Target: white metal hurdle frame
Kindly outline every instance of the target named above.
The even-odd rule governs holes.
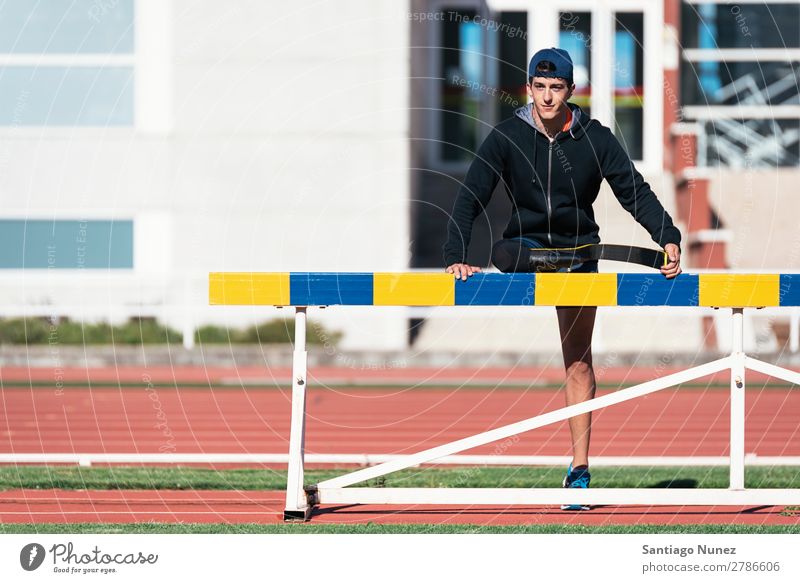
[[[733,341],[731,354],[722,358],[578,404],[566,407],[403,457],[304,487],[304,454],[307,363],[306,338],[306,307],[297,307],[295,318],[295,347],[293,368],[292,411],[285,520],[309,520],[314,506],[322,504],[436,504],[447,505],[498,504],[582,504],[713,505],[771,505],[800,503],[800,489],[745,489],[745,371],[750,369],[800,386],[800,374],[747,356],[743,350],[743,308],[732,308]],[[730,370],[730,481],[728,489],[647,489],[481,488],[384,488],[348,487],[355,484],[528,431],[694,380],[723,370]]]
[[[211,304],[293,306],[296,310],[287,492],[284,513],[285,520],[308,520],[316,504],[442,504],[462,505],[485,504],[605,505],[612,504],[681,505],[773,505],[800,504],[800,488],[745,490],[745,374],[748,369],[800,386],[800,374],[747,356],[744,352],[744,308],[800,306],[800,274],[685,274],[671,280],[639,274],[479,274],[464,282],[455,282],[451,274],[409,273],[211,273],[209,281],[209,299]],[[729,356],[576,404],[359,470],[309,486],[304,486],[307,372],[307,307],[327,305],[460,306],[492,305],[581,306],[621,306],[632,305],[732,308],[732,346]],[[438,460],[457,453],[642,396],[726,370],[730,371],[730,477],[728,489],[409,488],[368,488],[351,486],[386,474]]]

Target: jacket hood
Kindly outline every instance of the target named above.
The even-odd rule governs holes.
[[[573,139],[579,139],[593,119],[587,117],[577,105],[567,102],[567,104],[573,114],[568,132]],[[515,109],[515,116],[520,118],[546,137],[547,136],[543,129],[538,126],[534,120],[532,114],[533,103],[530,103]]]

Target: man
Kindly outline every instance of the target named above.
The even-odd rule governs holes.
[[[665,277],[672,278],[680,273],[680,233],[611,130],[583,113],[580,108],[567,102],[574,91],[572,59],[563,49],[550,48],[538,51],[529,63],[527,90],[531,103],[516,110],[515,116],[498,123],[481,145],[459,192],[448,227],[448,238],[444,248],[446,271],[463,280],[482,269],[467,263],[467,252],[474,220],[487,205],[500,179],[512,203],[512,214],[502,239],[493,247],[492,262],[502,271],[526,271],[526,254],[531,247],[570,248],[600,241],[592,207],[603,179],[609,183],[617,199],[650,234],[653,240],[667,252],[668,263],[660,270]],[[596,388],[592,364],[591,341],[596,312],[596,307],[556,307],[566,374],[566,404],[571,405],[594,398]],[[591,412],[569,418],[573,450],[573,459],[563,483],[567,488],[587,488],[590,481],[588,452],[590,439]],[[574,272],[597,272],[597,261],[589,261],[563,270]],[[567,505],[564,510],[589,510],[585,505]]]

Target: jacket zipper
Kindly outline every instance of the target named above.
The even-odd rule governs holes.
[[[548,158],[548,170],[547,193],[547,197],[546,201],[547,203],[548,225],[548,242],[552,247],[551,224],[552,211],[551,196],[551,186],[552,164],[553,141],[549,141]]]

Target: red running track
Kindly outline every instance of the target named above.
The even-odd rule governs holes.
[[[153,453],[161,451],[180,453],[286,453],[289,427],[289,392],[281,389],[205,388],[113,387],[114,382],[92,388],[0,388],[0,453]],[[309,389],[307,444],[308,453],[410,453],[564,406],[562,392],[554,389],[452,388],[363,388],[355,389],[315,388]],[[0,522],[132,522],[152,520],[175,522],[256,522],[279,520],[282,505],[280,492],[73,492],[21,490],[0,493]],[[680,456],[726,456],[728,445],[728,390],[715,388],[685,388],[664,391],[599,411],[593,425],[593,455]],[[548,507],[480,507],[466,508],[355,506],[321,510],[315,522],[391,522],[503,524],[540,523],[612,524],[712,522],[717,523],[796,524],[798,518],[781,516],[779,507],[744,512],[742,508],[648,507],[600,508],[588,514],[566,514]],[[747,393],[746,451],[763,456],[800,455],[800,391],[750,384]],[[570,450],[566,422],[520,435],[518,440],[503,443],[503,453],[513,455],[568,455]],[[467,452],[496,454],[496,443]],[[47,376],[39,371],[27,371],[27,379]],[[111,380],[109,376],[93,374],[92,381]],[[633,376],[652,378],[653,374],[636,371]],[[7,368],[1,378],[10,381]]]
[[[132,366],[79,368],[75,367],[32,367],[8,366],[0,369],[0,382],[7,384],[76,383],[99,385],[137,384],[144,387],[147,382],[158,383],[221,385],[253,385],[285,387],[291,386],[291,368],[273,367],[213,367],[179,366],[170,367]],[[406,367],[402,362],[392,363],[392,367],[363,365],[343,366],[318,366],[309,368],[309,382],[311,386],[324,386],[328,383],[362,385],[369,382],[377,384],[403,384],[423,389],[426,385],[462,383],[499,386],[510,383],[534,387],[546,384],[561,384],[564,379],[564,370],[556,365],[549,367],[528,367],[524,366],[465,368],[444,366],[436,368]],[[595,375],[599,385],[628,386],[687,369],[660,362],[656,367],[632,367],[614,366],[615,358],[599,358],[595,361]],[[699,378],[694,384],[714,384],[725,386],[729,383],[729,373],[723,372]],[[748,387],[763,387],[770,377],[754,371],[747,371]]]
[[[290,405],[288,392],[276,389],[124,388],[97,387],[92,389],[7,388],[0,390],[0,453],[286,453]],[[310,453],[410,453],[562,407],[564,395],[556,389],[485,389],[469,388],[413,389],[309,389],[306,451]],[[596,412],[593,425],[592,455],[673,456],[727,456],[729,436],[728,391],[721,389],[686,388],[666,390]],[[746,452],[763,456],[800,455],[800,391],[778,388],[747,390]],[[564,422],[520,435],[518,440],[503,444],[503,453],[513,455],[569,455],[568,425]],[[468,453],[496,453],[497,444],[489,444]]]
[[[10,490],[0,493],[0,523],[64,523],[91,522],[113,524],[140,522],[190,523],[258,523],[265,524],[282,522],[284,492],[133,490],[119,491]],[[565,524],[595,526],[649,524],[668,525],[701,524],[800,525],[800,515],[775,507],[752,508],[728,506],[608,506],[595,508],[589,512],[564,512],[553,506],[472,506],[464,508],[445,506],[395,506],[353,505],[317,508],[312,518],[313,523],[364,524],[371,522],[385,524],[472,524],[492,526],[527,524]]]
[[[111,524],[145,522],[180,523],[277,523],[282,521],[284,493],[276,491],[259,492],[243,491],[100,491],[14,490],[0,493],[0,523],[67,523],[90,522]],[[562,512],[557,507],[533,506],[404,506],[350,505],[315,509],[312,523],[365,524],[370,522],[385,524],[463,524],[488,525],[551,524],[598,526],[619,525],[685,525],[689,524],[782,525],[795,526],[800,524],[800,515],[779,507],[669,506],[650,507],[646,506],[598,507],[589,512]]]

